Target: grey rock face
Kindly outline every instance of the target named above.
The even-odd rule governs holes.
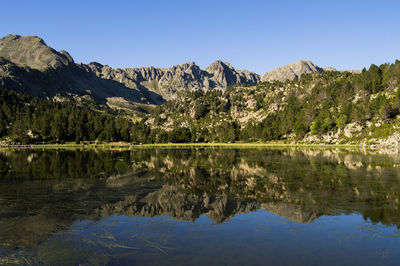
[[[262,76],[261,81],[273,81],[275,80],[280,81],[291,80],[297,77],[299,77],[303,74],[310,73],[322,72],[325,71],[324,69],[319,67],[311,62],[312,61],[306,61],[300,60],[296,62],[285,66],[283,66],[266,73]],[[335,70],[330,68],[326,70]]]
[[[224,88],[228,86],[235,85],[243,83],[250,84],[256,84],[260,80],[260,76],[252,72],[245,70],[236,70],[227,62],[223,63],[222,61],[218,60],[209,66],[206,70],[208,73],[210,79],[215,83],[217,87]]]

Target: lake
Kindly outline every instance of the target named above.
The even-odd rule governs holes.
[[[346,149],[263,148],[258,149],[204,148],[180,149],[84,150],[52,150],[6,149],[0,150],[0,264],[32,265],[277,265],[398,265],[400,258],[400,214],[399,210],[400,188],[400,154]]]

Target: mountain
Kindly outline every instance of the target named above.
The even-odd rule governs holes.
[[[155,93],[149,91],[145,88],[132,88],[122,83],[111,80],[98,77],[93,72],[88,71],[79,64],[76,64],[72,58],[67,52],[63,51],[58,52],[46,45],[44,41],[38,37],[34,36],[30,36],[8,35],[0,40],[0,88],[10,89],[36,96],[46,98],[57,99],[58,101],[70,98],[77,100],[76,98],[91,99],[100,104],[108,104],[117,101],[126,105],[130,105],[128,109],[135,109],[135,104],[159,104],[164,102],[163,98]]]
[[[331,68],[321,68],[309,61],[299,61],[266,73],[263,77],[245,70],[237,70],[228,63],[218,60],[203,70],[193,62],[177,65],[170,68],[156,68],[152,67],[116,69],[94,62],[88,64],[76,63],[67,52],[57,51],[47,46],[42,39],[34,36],[9,35],[0,40],[0,126],[0,143],[32,143],[96,141],[124,141],[134,143],[229,142],[277,141],[288,143],[303,143],[356,144],[390,146],[399,146],[400,140],[400,60],[392,64],[373,65],[361,71],[336,71]],[[137,116],[131,116],[132,111],[143,112]],[[115,111],[110,109],[123,109],[131,113]],[[285,80],[278,83],[272,80]],[[41,100],[31,96],[40,96]],[[19,94],[21,91],[29,96]]]
[[[262,76],[246,70],[238,70],[226,62],[219,60],[214,62],[204,70],[193,62],[184,63],[167,68],[144,67],[138,68],[114,68],[95,62],[87,64],[76,63],[67,51],[57,51],[49,46],[40,38],[36,36],[7,35],[0,40],[0,88],[12,89],[35,96],[63,101],[69,99],[91,99],[99,104],[103,104],[115,109],[135,110],[144,111],[145,106],[161,104],[168,100],[176,99],[177,93],[183,91],[200,89],[205,91],[216,89],[224,91],[227,87],[242,84],[255,85],[260,81],[291,80],[306,73],[314,73],[335,69],[321,68],[309,61],[299,61],[276,69],[266,73]]]
[[[254,73],[244,70],[236,70],[228,63],[224,63],[219,60],[211,64],[206,70],[202,70],[193,62],[176,65],[168,69],[149,67],[137,68],[113,69],[108,66],[104,66],[98,63],[91,63],[87,65],[79,64],[79,67],[89,72],[94,73],[97,77],[109,80],[113,80],[121,83],[130,88],[138,89],[139,88],[145,88],[160,95],[165,99],[174,99],[177,91],[201,89],[207,90],[214,89],[220,89],[224,90],[227,86],[237,85],[242,83],[251,84],[255,84],[260,80],[260,76]]]
[[[50,47],[40,38],[36,36],[30,36],[8,35],[0,40],[0,88],[12,89],[18,91],[45,98],[56,98],[60,101],[64,98],[89,98],[100,104],[107,104],[110,108],[131,110],[138,109],[143,105],[159,105],[170,99],[174,99],[177,92],[184,90],[192,90],[201,89],[205,90],[218,89],[224,90],[229,86],[245,83],[255,85],[260,79],[260,75],[244,70],[236,70],[229,64],[218,60],[210,65],[207,69],[203,70],[193,62],[181,64],[165,69],[152,67],[116,69],[94,62],[89,64],[75,63],[72,57],[65,51],[57,51]]]
[[[299,61],[293,63],[288,65],[283,66],[266,73],[261,77],[261,81],[275,81],[273,80],[282,81],[291,80],[299,77],[303,74],[309,73],[313,73],[322,72],[328,70],[336,70],[332,68],[324,69],[319,67],[310,61],[299,60]]]

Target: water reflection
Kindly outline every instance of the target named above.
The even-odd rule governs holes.
[[[107,151],[102,150],[70,151],[50,150],[36,151],[32,150],[0,151],[0,245],[3,251],[33,249],[55,234],[71,231],[77,221],[104,222],[111,216],[126,217],[173,217],[179,220],[197,222],[204,214],[215,224],[229,222],[235,215],[250,213],[262,209],[297,223],[312,223],[324,216],[338,216],[342,214],[361,214],[365,221],[400,227],[399,201],[400,193],[400,156],[396,154],[373,154],[351,150],[258,149],[152,149],[146,150]],[[158,248],[167,252],[163,247],[160,243]],[[120,242],[112,244],[122,246]]]

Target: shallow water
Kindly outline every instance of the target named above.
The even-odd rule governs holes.
[[[400,258],[399,202],[400,194],[400,156],[396,154],[376,154],[354,150],[311,149],[159,149],[115,151],[99,150],[72,151],[52,150],[0,150],[0,264],[77,265],[137,264],[142,265],[267,265],[397,265]]]

